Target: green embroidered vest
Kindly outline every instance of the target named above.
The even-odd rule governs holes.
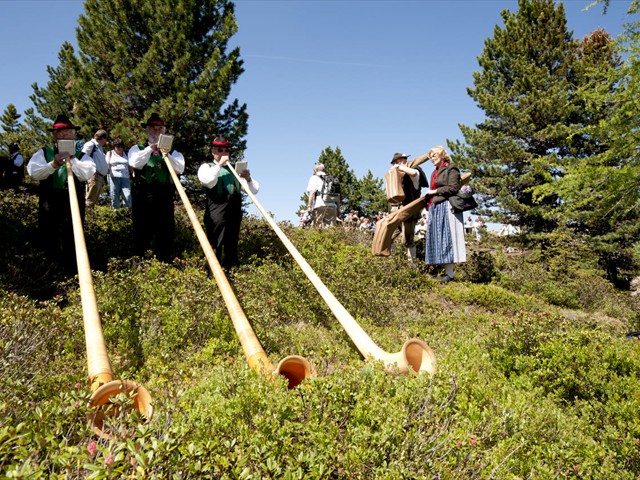
[[[151,184],[155,178],[161,184],[173,183],[162,155],[153,155],[153,152],[148,162],[142,169],[142,176],[147,184]],[[143,150],[148,146],[144,144],[138,144],[139,150]]]
[[[40,182],[49,182],[54,189],[67,189],[67,176],[68,178],[66,163],[53,172],[51,176]],[[42,149],[47,163],[51,163],[55,159],[56,149],[52,146],[47,146]],[[77,159],[81,158],[85,154],[80,150],[76,150],[75,155]]]
[[[228,167],[223,167],[218,174],[218,179],[216,185],[210,190],[214,197],[220,198],[224,198],[241,192],[241,188],[239,183]],[[211,167],[215,165],[215,163],[210,163]]]

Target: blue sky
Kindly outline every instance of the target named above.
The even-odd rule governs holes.
[[[325,147],[339,147],[348,164],[360,179],[369,169],[376,177],[383,178],[394,152],[419,155],[436,145],[445,145],[447,139],[461,139],[458,123],[469,125],[481,122],[484,116],[465,92],[472,84],[472,73],[479,69],[477,59],[496,25],[501,25],[501,10],[517,11],[517,1],[505,0],[340,1],[336,0],[298,1],[242,0],[235,2],[239,29],[231,44],[240,46],[245,70],[230,96],[247,104],[250,117],[245,156],[254,177],[262,184],[257,199],[278,221],[287,220],[297,223],[296,212],[315,163]],[[47,83],[46,65],[58,65],[57,54],[63,41],[74,43],[77,18],[83,11],[83,2],[75,0],[0,0],[0,64],[4,66],[1,77],[0,110],[13,102],[20,113],[32,106],[29,97],[32,82]],[[617,37],[625,21],[629,0],[613,0],[606,16],[600,6],[584,11],[590,0],[570,0],[564,2],[569,27],[580,38],[600,26]],[[249,212],[261,215],[253,206]]]

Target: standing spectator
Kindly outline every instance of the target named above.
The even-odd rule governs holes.
[[[428,215],[426,211],[423,211],[421,217],[417,223],[415,230],[418,240],[422,240],[425,238],[428,221]]]
[[[483,219],[481,218],[483,217],[478,216],[472,225],[472,229],[474,233],[475,234],[476,240],[480,241],[481,239],[481,231],[485,228],[485,224]]]
[[[9,155],[7,168],[4,175],[4,186],[7,188],[13,188],[14,191],[18,191],[24,175],[24,159],[19,151],[19,147],[17,143],[12,143],[9,147]]]
[[[75,140],[78,126],[74,126],[70,120],[64,115],[57,115],[51,130],[55,141],[53,146],[47,146],[36,151],[27,165],[27,172],[35,180],[39,181],[39,238],[42,243],[45,253],[52,259],[59,259],[71,271],[75,266],[75,256],[73,228],[68,188],[66,159],[69,158],[75,182],[78,203],[82,220],[84,221],[85,201],[85,193],[84,182],[95,174],[95,165],[89,156],[80,151],[76,151],[74,155],[64,152],[58,152],[57,140]]]
[[[223,137],[214,137],[211,150],[213,162],[201,165],[198,171],[198,178],[205,187],[206,199],[206,205],[204,220],[208,239],[218,258],[223,267],[229,268],[238,264],[238,247],[240,228],[242,217],[242,203],[241,186],[229,167],[230,157],[230,142]],[[247,182],[248,189],[255,195],[259,190],[259,183],[251,178],[250,171],[245,170],[238,174]]]
[[[307,210],[306,210],[301,213],[300,217],[300,221],[299,228],[305,228],[309,226],[311,222],[311,213]]]
[[[108,133],[101,129],[95,132],[94,137],[83,145],[82,152],[92,158],[96,166],[96,173],[87,181],[86,196],[86,207],[91,208],[95,205],[103,188],[108,170],[103,148],[107,141]]]
[[[324,164],[316,164],[314,167],[314,173],[309,180],[307,188],[308,196],[308,206],[307,211],[312,212],[313,221],[313,225],[319,228],[323,228],[336,225],[337,214],[338,210],[338,204],[334,202],[326,202],[322,197],[323,183],[324,185],[323,177],[326,176]]]
[[[466,262],[466,249],[464,240],[463,213],[454,213],[448,201],[448,197],[457,193],[459,188],[460,176],[459,169],[452,164],[449,155],[442,145],[430,149],[430,158],[435,167],[431,180],[431,188],[425,193],[430,197],[428,203],[428,216],[429,220],[426,235],[426,264],[431,265],[445,265],[445,274],[437,278],[439,282],[447,282],[454,279],[454,264]]]
[[[359,221],[358,230],[365,231],[370,231],[371,227],[371,225],[367,217],[366,216],[362,216]]]
[[[166,123],[157,113],[153,113],[146,122],[140,125],[146,130],[147,142],[130,147],[128,154],[129,164],[134,170],[134,179],[132,187],[132,212],[136,253],[142,255],[147,249],[152,249],[160,260],[167,261],[170,257],[175,225],[174,212],[174,200],[175,188],[170,174],[165,163],[165,158],[169,160],[176,173],[181,174],[185,167],[185,160],[183,155],[175,150],[164,157],[158,148],[159,135],[166,133]]]
[[[468,234],[472,232],[473,227],[473,223],[472,219],[470,215],[468,215],[465,220],[464,226],[465,234]]]
[[[355,210],[351,210],[345,214],[344,217],[343,222],[343,226],[347,229],[351,229],[355,225],[353,224],[358,222],[358,215],[356,211]]]
[[[131,198],[130,167],[128,161],[128,157],[124,150],[124,142],[119,138],[115,138],[112,143],[113,149],[108,152],[106,156],[110,195],[112,209],[120,209],[120,198],[122,195],[124,208],[131,208]]]
[[[401,153],[395,153],[391,161],[392,169],[397,169],[403,173],[402,183],[402,187],[405,197],[401,203],[388,203],[389,213],[396,211],[412,202],[420,197],[421,188],[428,187],[427,179],[425,174],[419,166],[411,167],[406,166],[409,155]],[[416,256],[416,249],[414,236],[416,223],[420,217],[420,213],[418,212],[402,223],[394,233],[392,237],[392,241],[400,235],[402,235],[403,243],[407,250],[406,254],[409,259],[414,259]]]

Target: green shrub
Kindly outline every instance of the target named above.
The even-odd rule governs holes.
[[[539,479],[572,477],[631,479],[640,477],[639,343],[623,339],[639,317],[636,299],[611,287],[583,253],[574,258],[557,251],[544,253],[523,242],[517,254],[506,254],[493,239],[486,239],[487,250],[463,269],[457,283],[437,284],[421,262],[408,262],[399,254],[384,259],[370,255],[370,237],[340,229],[302,230],[283,224],[282,228],[327,288],[382,350],[396,353],[407,338],[422,337],[437,355],[437,375],[390,375],[377,360],[363,358],[323,299],[265,222],[254,218],[243,221],[240,266],[226,272],[239,303],[272,364],[289,354],[307,356],[319,375],[288,391],[285,379],[250,371],[219,289],[209,272],[191,229],[179,213],[178,256],[170,263],[118,254],[131,223],[125,215],[98,206],[91,221],[92,248],[104,248],[92,275],[106,346],[116,379],[132,379],[148,388],[156,413],[148,424],[128,407],[132,400],[123,395],[114,400],[122,414],[108,419],[112,438],[98,438],[90,431],[86,362],[81,300],[76,279],[25,268],[38,258],[37,251],[2,238],[9,251],[23,256],[18,262],[6,258],[0,288],[0,476],[27,478],[199,478],[346,479],[471,478]],[[34,226],[33,213],[19,213],[36,205],[31,197],[2,204],[1,218],[15,217],[10,235],[26,239]],[[43,273],[35,283],[29,276]]]
[[[496,271],[493,257],[490,252],[484,251],[473,251],[468,254],[466,263],[462,264],[462,270],[464,273],[464,278],[469,281],[476,283],[489,283],[495,275]]]

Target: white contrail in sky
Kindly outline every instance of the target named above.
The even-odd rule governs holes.
[[[309,59],[289,57],[280,56],[264,55],[242,54],[241,57],[244,58],[252,58],[267,59],[280,60],[300,62],[313,63],[332,65],[354,66],[359,67],[388,68],[392,68],[387,65],[370,64],[366,63],[350,62],[341,62],[329,60],[323,60]]]

